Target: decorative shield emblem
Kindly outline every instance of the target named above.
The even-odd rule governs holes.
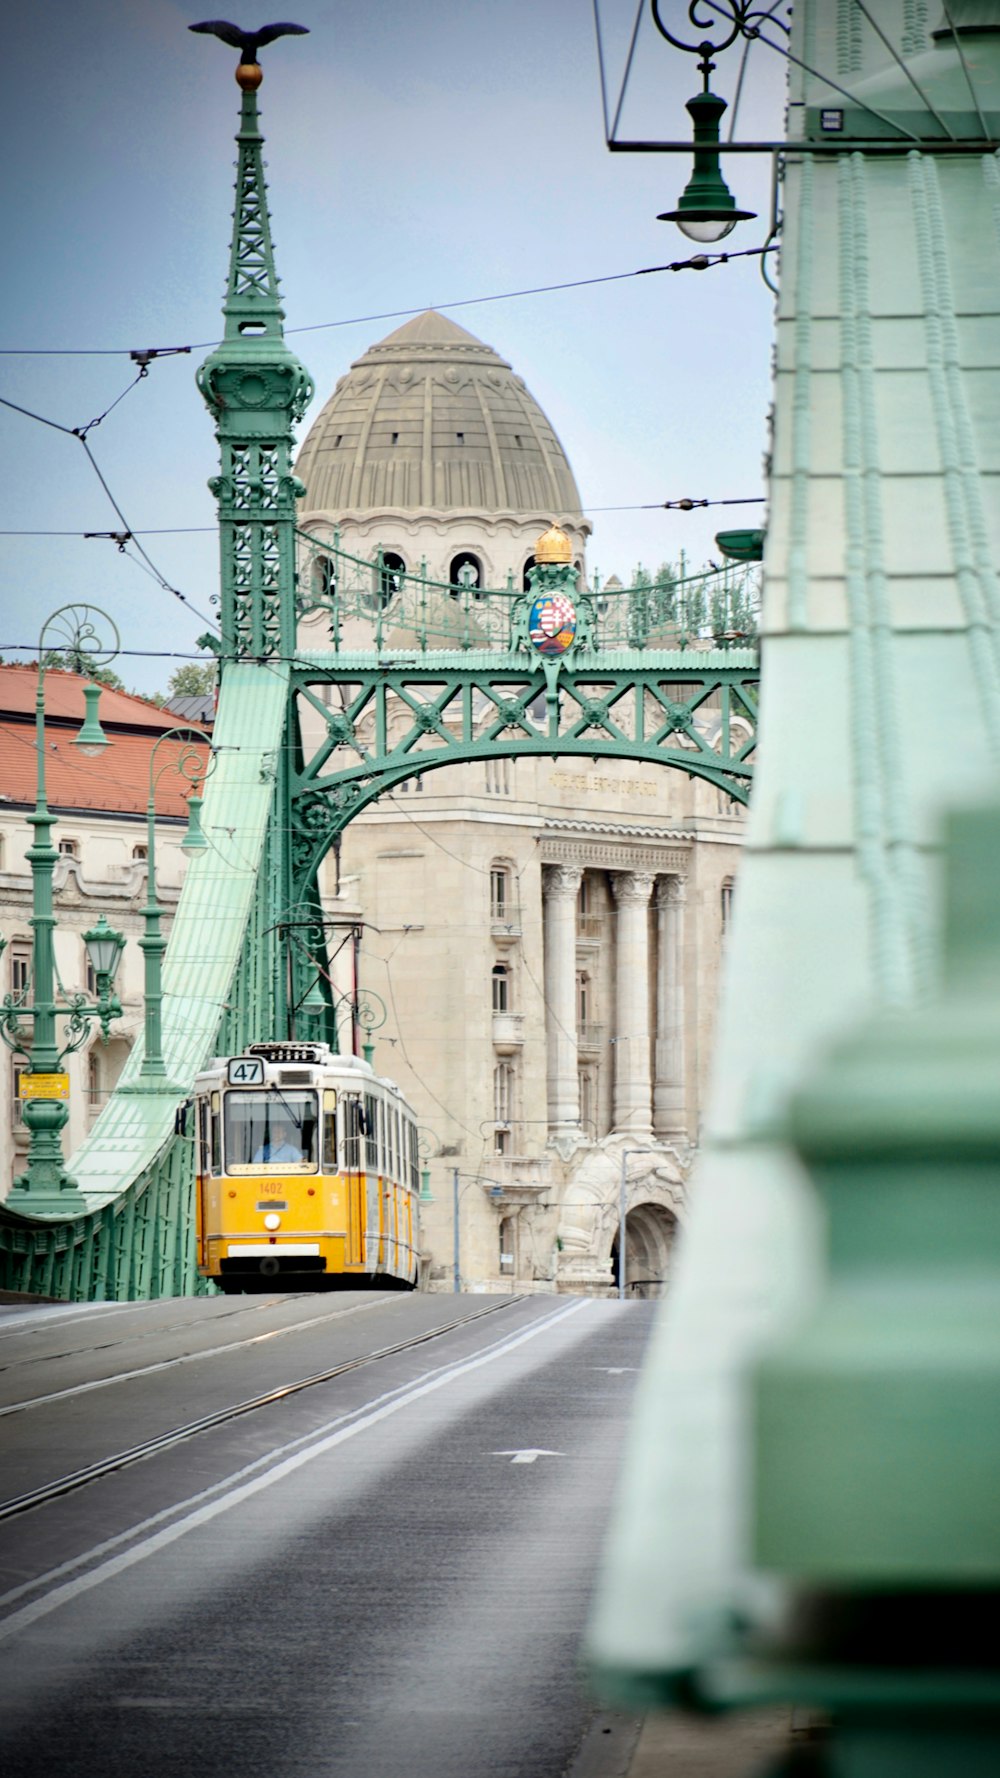
[[[577,625],[576,610],[570,599],[563,594],[543,595],[535,600],[530,610],[528,623],[530,639],[538,651],[547,655],[558,655],[566,651],[574,641]]]

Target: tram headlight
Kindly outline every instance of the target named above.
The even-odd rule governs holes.
[[[274,1213],[270,1213],[264,1216],[264,1224],[265,1228],[271,1231],[277,1230],[281,1225],[281,1220],[280,1216]]]

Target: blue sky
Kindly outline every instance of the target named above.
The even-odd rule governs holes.
[[[656,212],[673,205],[688,176],[687,159],[606,151],[591,0],[294,0],[287,12],[312,33],[264,49],[261,100],[275,241],[289,329],[662,264],[694,251]],[[216,468],[216,441],[192,374],[217,332],[229,241],[237,99],[234,51],[185,29],[205,13],[162,0],[34,0],[4,27],[2,151],[9,178],[5,223],[7,263],[0,317],[0,395],[70,427],[86,424],[127,387],[130,347],[198,344],[192,355],[162,359],[88,438],[118,503],[164,576],[205,614],[219,574],[213,533],[214,506],[205,484]],[[774,305],[753,258],[703,273],[670,273],[447,311],[508,358],[549,415],[569,455],[587,509],[690,497],[731,498],[761,493]],[[152,655],[190,652],[205,623],[107,542],[80,537],[119,523],[77,440],[0,408],[4,463],[0,531],[75,532],[75,536],[4,536],[0,654],[36,640],[42,617],[69,599],[101,604],[121,627],[125,683],[145,692],[164,688],[175,661]],[[594,512],[589,567],[627,577],[636,562],[712,555],[715,529],[759,519],[760,507],[705,513]],[[684,101],[700,85],[695,61],[663,43],[644,14],[620,135],[687,137]],[[291,335],[318,388],[300,438],[350,361],[399,323],[386,319]],[[759,45],[750,54],[738,121],[740,136],[780,136],[784,65]],[[732,156],[726,175],[741,204],[761,213],[724,243],[734,250],[763,242],[770,199],[767,159]],[[614,89],[634,18],[634,0],[600,0]],[[23,348],[120,348],[118,356],[8,355]],[[713,86],[732,98],[741,52],[722,56]],[[673,7],[683,30],[688,6]]]

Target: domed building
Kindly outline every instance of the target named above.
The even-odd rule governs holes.
[[[297,471],[307,488],[299,523],[312,530],[335,515],[344,551],[367,557],[379,546],[412,570],[423,560],[431,580],[459,585],[463,569],[472,568],[477,586],[501,588],[510,576],[521,589],[538,533],[555,519],[569,534],[580,570],[589,529],[569,462],[546,416],[506,360],[450,319],[430,310],[403,325],[355,361],[313,424],[299,457]]]
[[[504,758],[500,753],[481,762],[419,771],[352,821],[328,865],[324,896],[333,921],[332,969],[345,1008],[359,985],[376,1009],[375,1066],[398,1081],[418,1111],[433,1200],[422,1213],[423,1276],[432,1289],[612,1291],[616,1288],[622,1179],[627,1209],[625,1276],[630,1291],[657,1295],[665,1284],[700,1115],[721,956],[741,838],[741,811],[688,774],[613,759]],[[373,615],[387,646],[407,646],[416,634],[411,575],[419,575],[421,617],[443,648],[490,641],[487,590],[523,590],[542,533],[557,526],[582,577],[590,528],[567,456],[548,419],[506,359],[457,324],[429,310],[368,349],[339,381],[299,452],[300,528],[314,540],[300,560],[300,584],[322,596],[337,576],[344,645],[370,648]],[[326,646],[328,615],[321,609],[302,618],[301,646]]]

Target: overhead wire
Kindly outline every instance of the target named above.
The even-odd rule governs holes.
[[[393,311],[384,311],[284,329],[285,336],[325,331],[390,319],[400,319],[425,313],[429,308],[439,312],[620,281],[665,272],[676,272],[686,269],[702,271],[738,258],[756,256],[767,249],[758,247],[729,252],[696,254],[682,260],[639,268],[619,273],[570,280],[445,302],[426,303]],[[130,348],[18,348],[0,347],[0,356],[114,356],[131,355]],[[180,347],[155,349],[155,355],[159,356],[213,349],[221,343],[218,338]]]
[[[89,445],[87,436],[148,373],[148,366],[142,365],[135,379],[104,411],[82,427],[69,427],[1,396],[0,404],[47,427],[61,432],[78,440],[104,492],[123,527],[127,541],[131,541],[146,565],[146,570],[161,588],[175,597],[213,630],[219,629],[215,619],[205,614],[178,588],[163,575],[133,531],[118,502]],[[132,562],[136,559],[126,550],[122,539],[117,539],[120,552],[128,555]]]

